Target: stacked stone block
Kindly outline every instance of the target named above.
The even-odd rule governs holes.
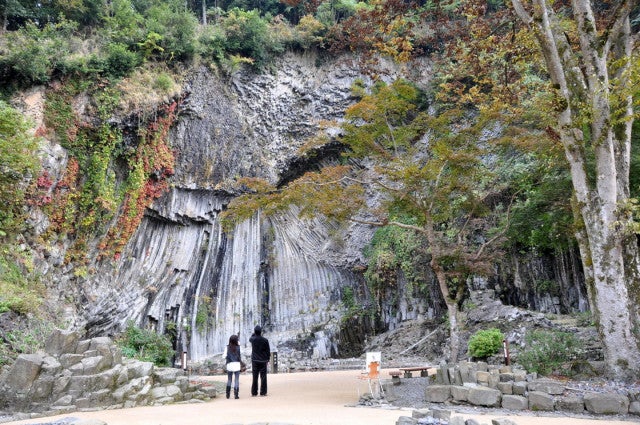
[[[107,336],[82,340],[77,332],[56,330],[46,341],[44,353],[20,355],[12,366],[4,368],[0,376],[0,409],[9,412],[28,412],[46,414],[61,414],[79,410],[111,409],[147,405],[154,405],[193,400],[207,400],[215,396],[214,388],[203,388],[199,385],[191,385],[188,378],[182,370],[167,368],[155,368],[153,363],[127,359],[123,359],[120,349]]]
[[[549,379],[538,379],[535,374],[529,374],[523,370],[513,369],[508,366],[491,366],[483,362],[462,362],[454,366],[440,366],[434,376],[434,381],[425,389],[425,401],[435,403],[465,403],[478,406],[491,407],[499,407],[512,410],[551,411],[568,411],[574,413],[613,414],[633,414],[640,415],[640,394],[619,394],[587,392],[583,395],[579,393],[575,394],[568,390],[563,383]]]

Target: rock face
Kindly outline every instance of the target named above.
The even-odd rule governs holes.
[[[81,341],[79,333],[57,330],[48,338],[44,354],[21,354],[12,366],[5,368],[0,376],[0,410],[11,412],[35,412],[47,414],[59,414],[87,408],[116,408],[163,404],[191,400],[206,400],[216,395],[213,389],[205,389],[190,384],[188,378],[182,370],[155,368],[152,363],[128,360],[123,360],[120,350],[109,338],[101,337]]]
[[[320,58],[312,55],[285,54],[270,73],[256,74],[243,71],[228,77],[220,76],[203,67],[190,71],[176,124],[170,133],[170,143],[177,155],[170,191],[152,205],[119,259],[111,261],[92,261],[81,274],[64,262],[67,240],[35,251],[44,252],[36,263],[52,294],[52,302],[62,309],[62,319],[76,329],[85,329],[89,337],[118,334],[129,322],[174,335],[177,354],[187,353],[190,361],[203,361],[222,352],[230,335],[237,333],[246,353],[252,328],[260,323],[284,361],[288,349],[318,358],[340,355],[337,339],[362,338],[360,329],[339,333],[345,308],[341,300],[346,290],[364,300],[369,299],[368,288],[364,285],[362,248],[369,242],[374,229],[360,224],[338,228],[320,220],[302,222],[293,210],[268,219],[258,213],[229,232],[222,232],[219,215],[238,192],[236,181],[239,177],[260,177],[279,185],[320,164],[336,160],[340,150],[331,145],[312,159],[301,158],[297,152],[309,136],[321,131],[334,138],[338,125],[321,130],[321,123],[340,121],[346,107],[353,103],[350,86],[358,79],[371,83],[347,58]],[[392,329],[405,320],[438,317],[437,298],[418,295],[400,278],[397,289],[380,306],[382,326]],[[389,81],[404,74],[419,85],[429,80],[429,63],[415,63],[403,70],[383,66],[376,71]],[[55,143],[48,143],[45,167],[51,176],[58,177],[68,157]],[[505,289],[518,264],[502,271],[493,283]],[[46,231],[47,218],[33,213],[35,232]],[[538,266],[517,275],[533,282],[540,273]],[[564,309],[576,304],[568,299]]]
[[[178,155],[170,191],[151,206],[119,260],[92,264],[88,275],[80,277],[64,266],[52,267],[45,258],[40,266],[59,304],[66,306],[66,321],[87,331],[88,336],[113,335],[122,330],[129,321],[175,335],[177,353],[187,352],[190,361],[201,361],[222,352],[231,334],[238,333],[245,350],[253,327],[261,323],[273,346],[294,346],[302,339],[307,353],[321,359],[339,354],[336,338],[343,312],[342,293],[346,287],[366,299],[368,295],[361,273],[363,262],[361,251],[374,230],[362,225],[339,228],[319,220],[302,222],[293,210],[268,219],[259,214],[224,233],[218,216],[236,194],[238,177],[261,177],[278,184],[314,166],[300,161],[297,151],[307,138],[319,131],[320,123],[339,119],[353,100],[350,87],[356,79],[368,80],[349,60],[333,59],[317,66],[315,56],[285,55],[272,73],[256,74],[242,71],[231,78],[218,76],[204,67],[192,71],[187,81],[178,120],[170,135],[170,144]],[[424,299],[409,293],[402,301],[402,308],[383,318],[390,326],[429,310]],[[332,161],[340,151],[327,150],[318,155],[318,161]],[[390,67],[379,71],[390,79],[401,74]],[[429,69],[425,66],[415,66],[419,73]],[[331,138],[336,128],[325,130]]]

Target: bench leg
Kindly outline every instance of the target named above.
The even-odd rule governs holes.
[[[401,381],[400,383],[400,377],[398,376],[392,376],[392,384],[395,385],[400,385]]]
[[[405,371],[404,374],[404,378],[412,378],[412,373],[408,371]]]
[[[428,376],[428,371],[426,370],[422,370],[420,374],[421,377],[428,377],[429,375]]]

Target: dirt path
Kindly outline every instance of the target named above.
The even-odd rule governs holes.
[[[236,400],[219,397],[210,402],[198,404],[181,404],[90,412],[79,412],[60,416],[12,422],[6,424],[37,424],[48,423],[68,417],[102,420],[109,425],[206,425],[249,424],[338,425],[394,425],[400,416],[411,416],[411,410],[390,410],[377,408],[347,407],[358,402],[359,393],[369,392],[366,382],[357,379],[358,371],[340,371],[307,373],[269,374],[269,393],[267,397],[250,397],[251,375],[243,374],[240,379],[240,399]],[[523,416],[509,417],[518,425],[629,425],[632,421],[580,419],[563,417]],[[466,418],[475,418],[481,423],[491,424],[491,419],[505,415],[480,415],[460,414]],[[205,380],[226,381],[224,376],[201,378]]]

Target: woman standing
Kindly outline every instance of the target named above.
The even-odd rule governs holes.
[[[237,335],[232,335],[229,340],[229,342],[225,349],[226,368],[228,377],[226,389],[226,398],[230,399],[230,393],[233,377],[235,375],[234,395],[235,400],[239,398],[239,378],[241,367],[241,359],[240,348]]]

